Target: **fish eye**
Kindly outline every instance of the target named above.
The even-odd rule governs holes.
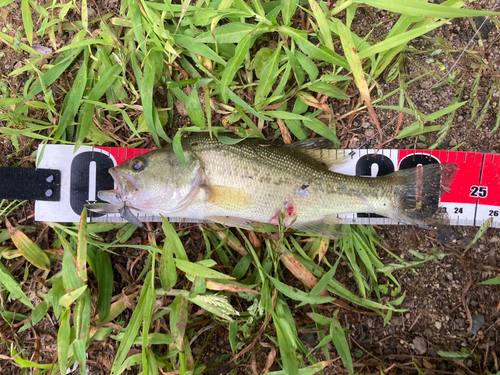
[[[145,163],[141,160],[137,159],[133,159],[130,165],[132,170],[135,171],[140,171],[144,169],[145,165]]]

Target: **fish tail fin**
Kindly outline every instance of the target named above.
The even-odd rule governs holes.
[[[431,164],[409,169],[400,170],[388,176],[393,179],[394,187],[394,211],[391,217],[402,222],[430,229],[440,225],[444,225],[449,224],[449,217],[446,211],[439,204],[441,195],[450,191],[450,186],[454,179],[458,168],[458,164],[446,163],[444,164]]]

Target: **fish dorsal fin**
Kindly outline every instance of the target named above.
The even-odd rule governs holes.
[[[326,165],[327,168],[331,170],[345,163],[348,159],[349,154],[342,150],[336,149],[334,142],[324,137],[319,137],[297,142],[290,145],[286,146],[295,151],[308,156],[317,161]]]
[[[225,216],[209,216],[211,217],[207,217],[207,219],[212,221],[232,227],[235,227],[247,230],[252,230],[253,228],[248,224],[248,220],[241,218],[237,217]]]
[[[345,231],[343,230],[344,224],[342,224],[342,219],[334,217],[326,217],[321,220],[303,223],[295,224],[292,225],[292,228],[296,230],[302,231],[306,233],[314,234],[335,239],[341,238],[346,235]]]
[[[219,185],[207,185],[203,187],[207,195],[206,201],[221,208],[229,210],[239,210],[247,208],[251,206],[254,202],[253,197],[249,194],[241,189]]]

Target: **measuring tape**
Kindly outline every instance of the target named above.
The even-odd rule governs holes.
[[[361,176],[381,176],[399,170],[432,163],[455,163],[459,165],[458,172],[450,187],[451,191],[440,198],[440,206],[444,207],[449,215],[451,225],[479,226],[492,217],[491,227],[500,227],[500,155],[456,151],[402,150],[392,150],[371,150],[337,150],[337,156],[345,160],[343,164],[333,170],[338,173]],[[152,151],[148,149],[134,149],[106,147],[81,147],[74,154],[74,146],[64,145],[47,145],[39,153],[39,168],[59,171],[60,175],[59,201],[37,200],[35,206],[35,220],[40,221],[67,222],[77,222],[84,205],[97,202],[97,192],[101,190],[110,190],[115,188],[114,182],[107,169],[122,163],[134,157]],[[401,224],[396,221],[373,214],[354,213],[339,215],[346,224]],[[89,219],[93,222],[123,222],[119,214],[101,214],[89,213]],[[134,210],[141,221],[161,221],[160,217],[146,215]],[[178,221],[183,218],[168,218],[172,221]]]

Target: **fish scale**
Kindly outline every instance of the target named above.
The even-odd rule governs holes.
[[[378,190],[376,184],[363,178],[354,178],[341,175],[329,171],[320,163],[290,148],[264,144],[254,139],[234,145],[225,145],[202,136],[196,136],[184,142],[187,149],[195,153],[199,159],[203,161],[208,184],[227,186],[243,190],[254,198],[254,205],[238,213],[253,221],[267,222],[280,212],[286,203],[292,201],[297,213],[296,223],[315,221],[334,214],[350,212],[358,209],[367,212],[374,210],[381,211],[389,202]],[[220,212],[212,205],[205,205],[205,195],[200,193],[200,198],[186,215],[193,215],[195,210],[204,210],[206,214],[227,215],[231,216],[236,213],[227,210]],[[295,193],[302,185],[308,185],[303,194]]]

